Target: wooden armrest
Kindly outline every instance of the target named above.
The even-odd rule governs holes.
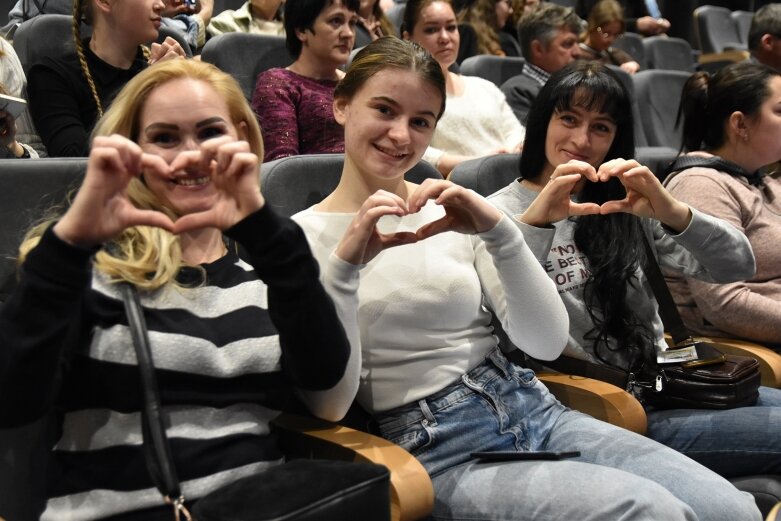
[[[542,373],[537,376],[563,404],[571,408],[590,415],[596,418],[644,435],[647,429],[647,420],[645,412],[641,404],[636,398],[619,387],[597,380],[583,377],[564,374]]]
[[[699,55],[698,60],[699,64],[707,64],[707,63],[723,61],[728,62],[740,62],[749,59],[750,53],[744,50],[728,50],[717,53],[707,53]]]
[[[391,474],[391,513],[393,521],[411,521],[428,516],[433,508],[434,493],[430,478],[425,469],[412,455],[400,447],[382,438],[344,426],[312,418],[283,414],[273,421],[277,428],[282,431],[283,445],[287,453],[300,457],[312,457],[374,463],[386,466]]]
[[[777,388],[781,387],[781,355],[766,347],[750,341],[740,339],[720,337],[696,337],[695,340],[705,341],[710,343],[723,352],[729,354],[753,357],[759,362],[762,379],[761,383],[765,386]],[[665,334],[665,339],[669,344],[673,344],[668,334]]]

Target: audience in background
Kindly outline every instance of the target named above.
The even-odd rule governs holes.
[[[630,98],[618,77],[601,63],[577,61],[552,76],[535,101],[528,118],[528,131],[520,166],[521,178],[488,199],[515,219],[532,251],[556,283],[569,315],[569,342],[563,354],[581,361],[582,375],[590,363],[622,373],[628,389],[642,397],[642,389],[656,376],[648,367],[666,347],[663,325],[646,272],[644,240],[648,241],[662,268],[694,278],[706,284],[734,282],[754,275],[754,259],[747,238],[730,224],[688,206],[666,191],[650,169],[629,158],[634,154],[633,122]],[[684,454],[725,477],[781,473],[781,438],[773,434],[781,428],[781,390],[762,387],[757,405],[726,410],[647,408],[647,436]]]
[[[493,83],[478,77],[460,75],[448,70],[455,63],[459,45],[459,30],[454,12],[449,0],[408,0],[405,13],[403,37],[419,44],[432,54],[445,76],[448,106],[438,125],[424,158],[435,166],[446,177],[457,164],[466,160],[485,155],[520,151],[524,130],[513,114],[502,93]]]
[[[624,11],[625,17],[624,19],[626,30],[648,36],[659,35],[667,32],[670,28],[670,22],[663,17],[657,1],[655,0],[620,0]],[[593,8],[596,3],[601,0],[577,0],[576,7],[577,14],[583,18],[586,18]]]
[[[781,71],[781,3],[770,3],[759,8],[753,15],[748,36],[748,46],[753,60]]]
[[[519,27],[521,49],[526,62],[522,73],[507,81],[500,87],[519,122],[525,124],[526,118],[533,101],[550,76],[575,59],[579,57],[578,36],[582,30],[582,21],[571,9],[552,3],[545,3],[521,19]]]
[[[677,198],[703,211],[728,221],[748,237],[757,260],[757,273],[747,281],[730,284],[706,284],[690,277],[671,276],[670,286],[682,317],[690,330],[702,335],[740,337],[777,346],[781,345],[781,241],[781,173],[775,171],[763,176],[758,170],[781,159],[781,115],[781,72],[764,65],[744,62],[727,66],[711,76],[704,72],[695,73],[685,85],[680,112],[683,118],[684,150],[696,157],[719,157],[737,166],[743,175],[720,170],[718,166],[688,168],[667,179],[668,190]]]
[[[212,18],[207,30],[210,37],[229,32],[240,32],[256,34],[284,35],[282,6],[285,0],[247,0],[242,6],[235,10],[229,9],[223,11]]]
[[[332,107],[334,87],[344,74],[339,68],[347,63],[354,44],[359,5],[359,0],[287,0],[284,20],[287,49],[295,61],[286,68],[272,68],[258,75],[251,103],[262,129],[267,161],[298,154],[337,153],[344,151],[344,136],[342,127],[334,119]]]
[[[360,5],[358,13],[358,24],[356,25],[355,48],[359,48],[382,36],[397,34],[396,29],[393,24],[385,15],[380,6],[380,0],[360,0]]]
[[[592,9],[588,16],[586,29],[581,37],[580,50],[580,57],[584,59],[595,60],[605,64],[610,64],[618,66],[630,74],[637,72],[640,68],[639,63],[630,55],[621,49],[612,47],[613,43],[625,33],[622,7],[616,0],[600,0]]]
[[[170,37],[162,44],[152,44],[151,50],[141,46],[156,40],[165,5],[163,0],[145,0],[138,2],[119,0],[76,0],[73,5],[73,35],[76,52],[58,58],[47,56],[30,67],[28,77],[28,99],[33,120],[49,155],[55,157],[88,155],[89,149],[88,137],[96,122],[121,88],[134,76],[149,65],[160,60],[185,57],[184,49]],[[82,40],[80,25],[81,20],[93,26],[91,37]]]
[[[516,42],[520,42],[520,37],[518,31],[518,26],[521,18],[534,10],[541,5],[540,0],[512,0],[510,4],[512,10],[511,15],[507,20],[503,28],[503,31],[514,38]]]
[[[404,174],[418,162],[431,138],[445,104],[445,80],[441,67],[414,45],[383,37],[359,52],[335,92],[334,112],[345,128],[345,163],[338,187],[321,202],[294,216],[307,235],[337,307],[346,311],[344,325],[354,353],[362,357],[362,368],[344,376],[359,383],[357,401],[371,413],[382,435],[413,454],[431,475],[435,496],[433,518],[440,520],[500,520],[581,519],[659,520],[760,521],[760,515],[750,494],[737,491],[729,482],[684,456],[649,439],[563,407],[530,370],[510,363],[496,343],[491,312],[495,313],[514,344],[529,355],[547,360],[557,357],[567,340],[567,315],[559,295],[514,222],[474,192],[444,180],[428,179],[419,186],[405,181]],[[581,451],[574,459],[554,462],[540,460],[481,462],[470,456],[475,451],[538,451]]]

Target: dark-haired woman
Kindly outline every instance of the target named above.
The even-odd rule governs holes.
[[[444,180],[428,179],[419,185],[405,181],[404,174],[420,160],[445,109],[446,88],[442,67],[417,45],[386,36],[360,50],[335,92],[334,113],[345,129],[345,161],[339,185],[324,200],[294,216],[307,235],[329,291],[340,309],[353,309],[341,316],[355,356],[363,367],[350,366],[344,378],[358,383],[357,401],[372,414],[382,434],[415,455],[431,475],[435,492],[434,519],[463,520],[621,519],[626,520],[759,520],[752,497],[738,491],[721,477],[661,444],[563,407],[529,369],[515,365],[499,350],[488,309],[494,312],[518,349],[547,361],[558,356],[567,340],[567,315],[556,289],[532,254],[519,229],[506,216],[474,192]],[[554,462],[541,460],[480,462],[470,456],[474,451],[506,451],[513,453],[580,450],[578,458]]]
[[[697,333],[712,336],[736,336],[777,346],[781,345],[781,199],[781,175],[777,170],[761,177],[758,170],[781,159],[781,75],[777,70],[760,64],[741,63],[727,66],[711,77],[706,73],[697,73],[690,78],[684,90],[681,109],[684,120],[684,148],[691,156],[709,158],[717,156],[737,166],[743,172],[731,174],[717,167],[700,166],[684,170],[667,181],[668,190],[678,199],[731,223],[747,236],[756,257],[757,273],[744,282],[716,285],[703,283],[690,277],[677,277],[670,283],[681,314],[689,328]]]
[[[492,196],[491,201],[516,219],[537,258],[548,267],[549,276],[555,281],[570,316],[570,339],[563,354],[631,372],[638,372],[665,348],[664,331],[657,304],[645,273],[643,235],[649,241],[661,267],[709,282],[729,282],[753,276],[754,261],[748,241],[735,227],[684,204],[667,192],[648,168],[630,159],[634,151],[631,113],[628,96],[617,77],[603,65],[595,62],[576,62],[552,76],[533,104],[521,165],[522,178]],[[697,409],[648,410],[648,436],[681,452],[726,477],[781,472],[781,391],[762,387],[757,405],[721,411]]]
[[[343,128],[333,119],[333,92],[338,81],[345,74],[338,68],[347,63],[354,44],[359,5],[359,0],[287,0],[284,19],[287,49],[295,60],[289,67],[269,69],[258,75],[251,103],[262,129],[267,161],[293,155],[344,152]]]
[[[54,157],[75,156],[87,156],[89,151],[89,134],[120,89],[133,77],[150,64],[165,59],[185,56],[184,50],[171,37],[161,44],[153,43],[149,49],[143,46],[157,39],[165,3],[161,0],[75,0],[73,6],[73,29],[76,52],[58,57],[46,56],[31,67],[28,76],[28,100],[33,121],[49,155]],[[82,21],[92,25],[92,37],[81,40],[80,25]],[[52,36],[40,35],[45,39]]]

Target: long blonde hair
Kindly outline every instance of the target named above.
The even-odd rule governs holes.
[[[210,85],[227,104],[232,123],[237,126],[245,123],[250,150],[262,161],[263,153],[263,144],[258,123],[239,86],[233,78],[210,64],[198,61],[177,59],[161,62],[143,71],[129,81],[117,96],[109,109],[99,121],[93,132],[93,136],[121,135],[137,142],[140,132],[140,113],[151,92],[159,86],[177,79],[193,79]],[[95,267],[115,281],[123,280],[132,283],[141,289],[150,290],[156,289],[170,282],[176,284],[176,277],[182,266],[181,246],[178,237],[160,228],[145,226],[136,226],[125,229],[108,247],[98,252],[95,259]],[[161,211],[173,219],[177,218],[175,212],[161,203],[139,178],[132,178],[127,189],[127,197],[137,208]],[[38,242],[42,234],[52,223],[51,219],[31,228],[20,247],[19,261],[23,262],[26,255]]]

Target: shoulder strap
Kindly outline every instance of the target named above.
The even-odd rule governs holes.
[[[184,498],[182,494],[163,420],[159,394],[146,325],[136,288],[131,283],[120,283],[119,288],[123,301],[140,372],[142,393],[144,401],[142,416],[143,444],[147,469],[155,485],[164,497],[165,502],[173,506],[175,519],[179,520],[180,514],[190,521],[190,514],[184,506]]]
[[[645,271],[655,297],[658,303],[659,309],[659,313],[666,331],[670,333],[676,345],[690,338],[690,334],[686,328],[675,304],[657,261],[647,236],[643,233],[642,238],[646,254],[646,262]]]
[[[757,186],[762,183],[762,175],[758,172],[750,173],[738,165],[732,162],[717,156],[707,157],[703,157],[686,155],[677,157],[666,169],[663,176],[665,179],[671,174],[695,167],[713,168],[717,170],[725,172],[736,177],[744,177],[753,186]]]

